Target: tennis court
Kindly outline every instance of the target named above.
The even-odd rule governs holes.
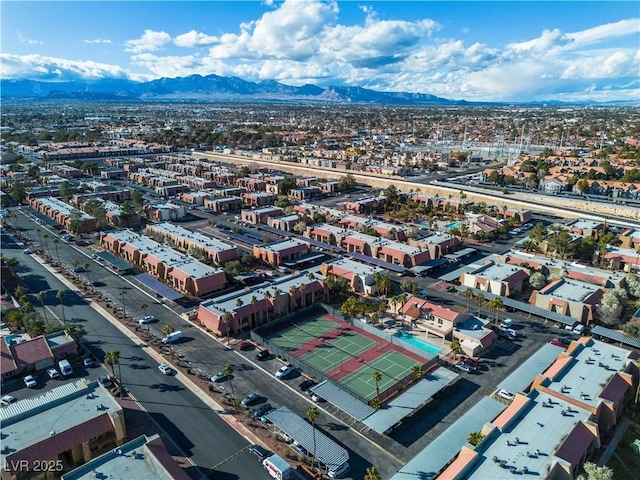
[[[375,345],[375,341],[352,331],[329,342],[325,341],[318,347],[301,357],[301,360],[315,368],[326,373],[341,364],[367,350]]]
[[[379,357],[373,360],[361,368],[341,379],[340,382],[348,388],[367,400],[370,400],[375,397],[377,393],[375,381],[373,379],[373,373],[376,371],[380,372],[382,378],[378,383],[378,390],[382,392],[389,388],[408,376],[411,372],[415,365],[420,365],[415,360],[395,351],[389,351]]]
[[[286,350],[292,349],[315,338],[321,337],[324,334],[339,327],[338,324],[323,316],[319,316],[314,318],[304,321],[303,326],[292,322],[290,327],[284,329],[269,337],[269,341],[277,346]]]

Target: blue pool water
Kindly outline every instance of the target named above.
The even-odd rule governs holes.
[[[457,221],[446,225],[445,227],[447,230],[456,229],[454,228],[459,228],[461,224],[459,223],[461,222]]]
[[[394,334],[394,336],[399,338],[408,343],[413,345],[434,355],[438,355],[442,349],[411,334],[401,331]]]

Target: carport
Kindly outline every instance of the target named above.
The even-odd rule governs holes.
[[[314,433],[312,425],[285,407],[281,407],[265,415],[266,419],[273,424],[276,428],[295,441],[309,453],[313,455],[314,449]],[[316,446],[315,455],[316,459],[329,469],[336,469],[349,460],[349,456],[347,450],[329,438],[321,431],[316,426],[315,433],[315,442]]]
[[[182,294],[173,289],[156,279],[147,274],[143,273],[134,276],[134,278],[152,290],[153,290],[156,295],[164,298],[170,301],[174,301],[179,299],[183,297]]]
[[[425,376],[425,377],[396,398],[371,415],[363,421],[365,425],[380,434],[389,434],[393,428],[422,407],[426,402],[456,379],[459,375],[444,367],[440,367]]]
[[[356,420],[360,421],[364,419],[375,412],[373,408],[355,397],[348,392],[340,388],[332,382],[325,380],[316,386],[311,388],[310,391],[330,403]]]
[[[104,251],[93,253],[94,258],[100,259],[106,263],[112,268],[120,273],[127,273],[133,270],[134,266],[116,256],[111,253]]]

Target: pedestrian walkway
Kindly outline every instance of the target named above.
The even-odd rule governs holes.
[[[625,418],[619,424],[611,441],[607,446],[604,452],[600,458],[597,463],[598,466],[602,466],[606,465],[609,461],[619,443],[626,432],[629,426],[629,420]]]

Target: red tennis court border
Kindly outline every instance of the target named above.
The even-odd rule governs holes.
[[[338,324],[339,328],[324,333],[322,337],[317,337],[296,347],[294,351],[288,352],[297,358],[299,358],[321,346],[327,338],[336,339],[348,332],[352,331],[374,341],[375,345],[342,363],[331,370],[323,373],[329,377],[338,382],[343,378],[361,368],[364,362],[370,363],[387,352],[394,351],[414,360],[423,367],[429,364],[431,360],[426,359],[397,345],[382,339],[364,330],[359,329],[353,325],[335,316],[328,313],[321,313],[322,316]],[[319,315],[315,314],[308,317],[302,321],[298,320],[298,324],[303,324],[303,322]]]

